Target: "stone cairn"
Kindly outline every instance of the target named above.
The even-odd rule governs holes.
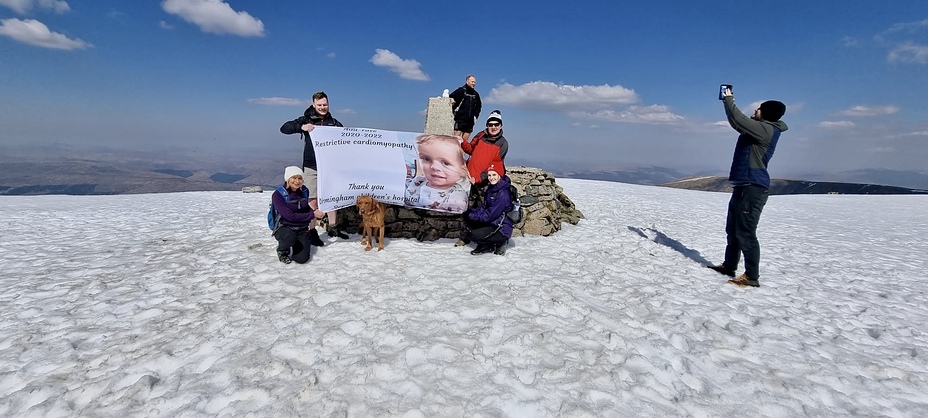
[[[522,166],[506,166],[506,173],[518,191],[525,214],[523,221],[514,226],[513,236],[536,235],[549,236],[560,230],[563,222],[576,225],[584,216],[556,183],[553,175],[540,169]],[[385,236],[392,238],[414,238],[420,241],[431,241],[443,238],[458,239],[462,225],[462,215],[388,205],[385,217]],[[429,98],[426,121],[425,133],[451,135],[453,131],[452,107],[450,97]],[[361,219],[356,207],[352,206],[338,211],[338,228],[350,233],[358,233]]]

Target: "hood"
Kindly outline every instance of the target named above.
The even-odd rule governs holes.
[[[497,141],[501,138],[503,138],[503,131],[505,131],[501,128],[499,133],[500,134],[495,137],[491,136],[487,127],[484,130],[484,136],[481,138],[487,142],[492,143],[498,142]]]
[[[313,106],[309,106],[304,113],[304,116],[310,119],[314,124],[318,124],[317,121],[322,121],[324,118],[319,115],[318,114]],[[331,117],[331,111],[325,116],[327,117]]]
[[[787,131],[788,127],[786,123],[781,120],[776,122],[764,121],[765,122],[775,127],[781,132]]]

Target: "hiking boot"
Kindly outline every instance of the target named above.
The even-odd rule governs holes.
[[[290,264],[292,261],[288,253],[278,251],[278,257],[279,261],[285,264]]]
[[[349,239],[349,236],[343,232],[338,229],[333,227],[334,228],[328,228],[327,231],[327,235],[330,237],[337,237],[343,239]]]
[[[319,236],[318,231],[314,228],[310,228],[308,241],[311,245],[319,247],[324,246],[325,244],[321,239]]]
[[[505,248],[506,244],[497,244],[494,248],[493,254],[500,255],[500,256],[505,255],[506,250]]]
[[[464,246],[468,244],[469,244],[469,240],[462,239],[458,239],[454,245],[456,247]]]
[[[720,264],[720,265],[713,266],[711,265],[707,265],[706,267],[719,273],[730,277],[735,277],[735,270],[728,269],[724,264]]]
[[[742,287],[759,287],[759,281],[751,279],[745,274],[741,274],[738,278],[730,280],[727,282],[737,286]]]
[[[490,245],[484,244],[478,244],[476,248],[470,252],[473,255],[477,255],[492,252],[494,251],[494,247]]]

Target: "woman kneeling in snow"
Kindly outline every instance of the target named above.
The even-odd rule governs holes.
[[[303,170],[299,167],[291,166],[286,168],[284,176],[285,180],[284,189],[288,195],[286,199],[278,190],[273,193],[272,204],[280,219],[273,235],[278,241],[277,253],[280,261],[288,264],[292,261],[303,264],[309,261],[311,256],[311,240],[310,233],[317,236],[311,238],[319,239],[315,230],[309,231],[309,224],[314,219],[323,217],[325,213],[318,209],[314,209],[309,205],[308,190],[303,184]]]
[[[487,178],[489,183],[483,205],[475,206],[468,211],[467,216],[470,231],[470,240],[476,243],[477,247],[470,253],[474,255],[491,252],[501,256],[505,253],[505,246],[511,236],[513,228],[512,221],[505,214],[510,210],[512,201],[509,188],[511,181],[507,175],[499,173],[493,164],[487,169]]]

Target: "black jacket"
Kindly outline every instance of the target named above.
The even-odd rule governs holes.
[[[308,168],[313,170],[317,170],[317,165],[315,153],[309,133],[302,130],[302,125],[309,123],[318,126],[330,126],[343,127],[343,125],[329,113],[323,117],[319,116],[311,105],[304,113],[304,115],[296,119],[287,122],[282,125],[280,129],[281,133],[286,134],[293,134],[300,133],[301,137],[304,141],[304,147],[302,167],[304,169]]]
[[[465,84],[454,91],[448,96],[454,99],[453,109],[454,113],[454,120],[457,122],[470,123],[474,123],[476,118],[478,118],[482,108],[482,104],[479,93],[476,90]]]

